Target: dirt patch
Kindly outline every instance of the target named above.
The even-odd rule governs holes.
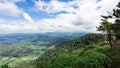
[[[116,68],[120,68],[120,63],[118,63],[116,67]]]
[[[112,47],[119,48],[120,48],[120,43],[112,43]]]

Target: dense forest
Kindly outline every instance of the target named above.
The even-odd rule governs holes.
[[[97,30],[100,31],[104,32],[102,33],[88,33],[77,38],[75,38],[71,40],[71,38],[68,38],[70,39],[66,41],[66,38],[62,38],[58,39],[52,43],[56,44],[57,45],[51,48],[49,47],[39,46],[34,47],[33,45],[25,44],[27,46],[23,48],[19,47],[16,47],[16,52],[15,50],[11,48],[11,50],[4,51],[5,50],[1,48],[0,50],[1,50],[4,52],[0,52],[0,55],[5,56],[14,57],[18,57],[25,56],[25,55],[34,53],[34,54],[38,57],[33,60],[25,60],[24,62],[20,62],[15,64],[16,63],[10,64],[3,64],[2,63],[1,68],[120,68],[120,2],[119,2],[116,8],[117,9],[113,9],[113,12],[109,12],[108,15],[101,15],[101,21],[99,26],[97,26]],[[114,19],[114,22],[109,22],[109,19]],[[58,46],[57,44],[58,40],[60,42]],[[38,38],[34,40],[38,40],[40,38]],[[39,48],[43,47],[43,50]],[[45,51],[41,53],[39,51]],[[15,46],[14,44],[13,46]],[[40,54],[42,55],[39,55]]]

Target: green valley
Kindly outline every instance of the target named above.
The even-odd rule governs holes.
[[[40,46],[24,43],[18,43],[14,44],[8,44],[10,45],[2,44],[0,46],[0,62],[1,60],[0,65],[5,64],[11,64],[16,63],[23,62],[27,60],[33,60],[37,58],[43,54],[46,50],[52,48],[52,46],[50,47],[44,46]]]
[[[120,68],[120,0],[67,0],[0,0],[0,68]],[[116,6],[114,4],[118,3]],[[7,13],[10,12],[9,14]],[[100,15],[103,14],[105,15]]]

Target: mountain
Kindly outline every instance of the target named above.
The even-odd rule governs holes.
[[[6,34],[1,34],[0,37],[0,44],[7,44],[20,43],[24,43],[22,42],[26,43],[30,43],[38,45],[54,45],[58,46],[62,44],[64,44],[78,37],[79,36],[85,35],[87,33],[80,33],[76,32],[78,33],[64,32],[53,32],[55,33],[51,32],[47,32],[49,33],[20,33]]]
[[[15,65],[19,63],[28,61],[33,60],[34,60],[39,57],[46,51],[55,47],[60,47],[60,46],[68,43],[77,38],[77,36],[81,36],[85,34],[86,33],[64,33],[58,32],[52,33],[48,32],[50,33],[22,33],[6,34],[1,34],[0,37],[0,59],[1,63],[0,61],[0,66],[4,64]]]
[[[11,47],[1,47],[0,52],[0,59],[2,59],[0,63],[0,66],[3,67],[17,68],[21,67],[19,68],[90,68],[88,67],[95,68],[118,68],[119,66],[120,61],[119,55],[120,57],[120,48],[113,48],[108,46],[108,44],[104,43],[105,37],[105,35],[103,34],[96,34],[90,33],[83,36],[77,38],[73,40],[72,40],[66,44],[62,45],[59,47],[55,47],[49,48],[46,46],[38,46],[23,44],[18,44],[14,45]],[[59,35],[60,40],[63,40],[62,38],[66,39],[65,38],[65,36],[60,37]],[[35,38],[37,39],[35,42],[39,40],[39,38]],[[62,41],[60,42],[59,40],[57,41],[61,43]],[[48,35],[47,37],[49,37]],[[114,57],[113,55],[114,53]],[[56,39],[56,36],[55,37]],[[45,41],[45,38],[44,39]],[[25,45],[27,46],[24,46]]]
[[[94,54],[91,50],[89,53],[89,50],[92,49],[94,50],[95,49],[94,46],[91,45],[95,44],[96,46],[96,43],[101,42],[105,41],[104,40],[104,35],[102,34],[87,34],[85,35],[80,37],[76,39],[75,39],[68,43],[60,46],[60,47],[50,49],[45,52],[40,57],[33,61],[33,63],[30,61],[29,65],[30,64],[34,64],[33,68],[59,68],[57,67],[62,68],[80,68],[78,67],[82,68],[82,65],[81,66],[82,63],[86,61],[86,63],[83,64],[85,67],[85,64],[87,64],[87,62],[92,62],[92,60],[97,61],[96,63],[99,63],[100,60],[101,67],[102,65],[103,67],[104,68],[104,64],[108,64],[105,62],[106,63],[102,62],[104,63],[101,62],[104,61],[109,60],[106,62],[110,62],[108,57],[103,54],[99,53],[95,51],[95,52]],[[85,53],[86,56],[82,56],[87,49],[88,51],[88,53]],[[79,58],[86,59],[82,61],[83,60],[79,60],[81,59]],[[102,42],[101,44],[97,44],[99,45],[103,45]],[[88,68],[90,67],[86,67],[84,68]],[[77,60],[78,63],[76,63]],[[79,64],[80,61],[81,64]],[[94,56],[96,55],[97,57]],[[90,60],[88,59],[91,58]],[[102,59],[103,58],[105,59]],[[90,65],[89,63],[88,64]]]

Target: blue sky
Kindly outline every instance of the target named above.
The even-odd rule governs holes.
[[[96,30],[96,26],[98,26],[100,21],[100,15],[106,15],[108,11],[112,12],[112,9],[116,7],[116,4],[120,1],[118,0],[81,0],[0,0],[0,34],[3,33],[3,34],[10,33],[36,33],[53,32],[59,32],[57,31],[66,32],[97,32]]]
[[[65,13],[65,12],[59,12],[59,13],[52,14],[52,16],[48,14],[46,12],[40,11],[39,12],[35,12],[35,10],[34,11],[32,7],[34,7],[35,4],[33,0],[26,0],[25,2],[18,2],[16,4],[18,7],[24,9],[26,12],[29,13],[30,16],[32,17],[33,19],[44,19],[44,18],[51,18],[51,17],[54,17],[56,14],[59,14],[59,13]],[[59,2],[69,2],[69,1],[73,1],[73,0],[58,0]],[[42,0],[43,2],[46,2],[49,3],[51,0]],[[36,1],[37,1],[37,0]],[[39,0],[38,0],[39,1]]]

